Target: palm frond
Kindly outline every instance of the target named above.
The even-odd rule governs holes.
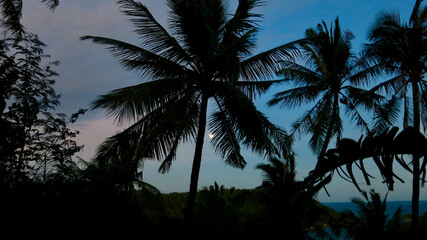
[[[249,98],[254,99],[256,99],[256,97],[260,96],[265,93],[270,89],[272,85],[283,82],[281,81],[283,80],[273,80],[269,81],[238,81],[236,84],[239,89],[246,94]]]
[[[96,153],[94,158],[96,162],[102,166],[119,162],[123,159],[127,159],[130,161],[139,161],[135,157],[134,153],[138,145],[139,136],[135,133],[131,134],[121,132],[110,137],[109,137],[100,144],[96,150]]]
[[[351,86],[348,86],[344,88],[345,97],[346,97],[348,103],[352,105],[352,107],[364,107],[365,111],[370,111],[376,108],[378,105],[380,101],[384,100],[384,97],[370,90],[367,90]]]
[[[362,86],[368,86],[371,81],[386,71],[384,65],[379,63],[375,60],[363,55],[360,57],[356,57],[355,62],[349,70],[349,75],[348,80],[352,85],[357,87]]]
[[[413,103],[412,103],[410,98],[406,96],[406,93],[405,96],[403,98],[404,103],[403,120],[403,127],[406,128],[410,126],[413,126],[414,122],[413,109]]]
[[[402,207],[398,207],[398,209],[396,210],[391,218],[387,224],[386,229],[391,232],[393,232],[397,230],[400,226],[402,222],[403,218],[403,211]]]
[[[130,0],[120,0],[118,3],[120,4],[125,14],[132,17],[131,21],[136,26],[135,32],[140,35],[140,39],[144,48],[151,52],[177,63],[185,62],[189,62],[190,58],[185,50],[179,45],[178,41],[169,34],[164,27],[159,24],[148,9],[147,7],[140,3]]]
[[[195,94],[188,94],[185,96],[178,100],[163,105],[161,111],[153,111],[138,122],[143,126],[136,126],[136,130],[141,132],[143,142],[140,143],[140,144],[143,155],[145,151],[149,151],[152,158],[160,160],[167,158],[175,159],[171,155],[171,149],[172,153],[176,151],[175,146],[180,143],[192,140],[195,138],[197,130],[197,126],[199,115],[199,107],[198,100],[199,96]],[[134,129],[128,128],[131,132]],[[181,141],[178,144],[177,141]]]
[[[403,75],[399,75],[395,77],[394,77],[379,84],[372,88],[371,87],[371,91],[378,92],[382,92],[382,91],[386,94],[397,94],[401,95],[404,91],[406,86],[408,85],[408,82]]]
[[[389,127],[394,126],[394,124],[398,119],[398,118],[400,111],[401,99],[399,98],[395,95],[391,99],[386,101],[377,108],[374,112],[374,123],[373,128],[372,128],[375,133],[382,133],[386,131]]]
[[[309,145],[314,153],[320,153],[321,149],[322,149],[326,139],[326,135],[327,129],[331,126],[332,129],[336,129],[334,119],[337,116],[332,116],[332,105],[329,98],[324,98],[315,110],[314,114],[313,112],[312,124],[309,129],[309,131],[312,135],[309,141]]]
[[[59,0],[42,0],[42,2],[46,4],[47,7],[53,11],[59,4]]]
[[[220,44],[218,49],[222,49],[225,51],[233,51],[238,52],[241,57],[251,54],[252,50],[255,46],[253,39],[258,30],[257,20],[262,17],[260,14],[256,14],[251,12],[254,8],[260,5],[260,2],[257,0],[244,0],[240,1],[235,13],[231,19],[227,21],[224,27],[224,33]]]
[[[294,108],[313,101],[320,95],[322,89],[317,86],[306,86],[304,87],[300,87],[287,90],[275,94],[271,100],[269,100],[267,104],[270,106],[274,106],[275,105],[280,104],[280,107]]]
[[[143,77],[166,78],[187,77],[191,72],[185,67],[171,60],[134,45],[114,39],[94,36],[82,36],[80,40],[91,40],[95,43],[109,46],[106,48],[118,59],[125,69],[138,72]]]
[[[153,81],[147,82],[136,85],[114,90],[107,94],[99,96],[92,104],[92,109],[101,108],[105,108],[109,116],[114,116],[119,124],[123,123],[124,120],[135,120],[140,117],[145,115],[162,105],[172,100],[175,100],[184,94],[189,89],[186,89],[185,81],[181,79],[161,79]]]
[[[243,79],[251,81],[259,79],[270,79],[274,77],[276,73],[280,70],[278,63],[282,61],[294,58],[298,53],[298,49],[295,45],[304,40],[300,40],[282,45],[267,51],[261,53],[251,57],[241,62],[240,69],[241,75]]]
[[[286,160],[279,159],[275,158],[270,158],[268,164],[257,164],[256,169],[262,170],[262,174],[263,178],[262,184],[259,188],[266,190],[272,190],[272,188],[276,188],[280,191],[286,189],[291,190],[288,188],[295,188],[296,182],[296,172]]]
[[[370,133],[371,131],[369,125],[369,124],[364,118],[362,115],[357,109],[354,104],[350,102],[350,103],[345,105],[345,111],[346,115],[350,116],[350,121],[356,123],[356,127],[360,128],[363,131],[367,133]]]
[[[369,44],[365,44],[364,51],[367,57],[375,59],[389,69],[398,73],[399,68],[406,64],[407,59],[405,60],[406,56],[410,54],[407,42],[408,42],[408,29],[401,22],[399,14],[392,12],[381,12],[377,17],[368,34],[370,40]]]
[[[261,14],[257,14],[252,12],[253,9],[262,5],[262,3],[258,0],[241,0],[233,16],[227,23],[225,26],[225,33],[224,39],[227,39],[227,37],[244,33],[250,30],[257,29],[258,27],[257,22],[262,16]]]
[[[420,14],[420,12],[421,8],[420,10],[421,3],[424,1],[422,0],[416,0],[416,2],[413,8],[412,12],[410,16],[409,22],[412,23],[416,23]]]
[[[295,86],[297,86],[318,85],[322,79],[322,75],[315,71],[307,67],[301,65],[292,61],[282,61],[281,63],[280,61],[281,68],[279,72],[278,73],[279,75],[286,79],[292,79],[292,82],[293,80]]]
[[[216,52],[221,41],[220,35],[222,36],[228,19],[228,15],[226,11],[226,4],[222,1],[185,1],[169,0],[168,4],[171,10],[170,13],[170,27],[182,47],[188,52],[190,56],[197,58],[198,62],[204,64],[208,64],[210,55],[209,53]]]
[[[181,136],[176,136],[178,137],[175,137],[173,144],[170,149],[169,152],[169,153],[162,162],[159,168],[159,172],[161,173],[165,173],[169,172],[170,169],[173,162],[176,158],[177,150],[181,141],[182,141]]]
[[[196,132],[198,113],[197,95],[192,94],[188,94],[178,99],[172,99],[156,109],[147,114],[122,132],[108,139],[98,151],[97,156],[103,156],[107,155],[118,156],[124,152],[122,147],[132,147],[130,152],[135,160],[141,160],[146,158],[151,159],[155,159],[164,161],[159,170],[163,172],[168,170],[176,154],[176,147],[179,143],[194,139]],[[109,154],[114,152],[116,155]]]
[[[427,7],[425,6],[421,9],[420,9],[417,19],[417,21],[412,24],[418,27],[419,26],[425,25],[427,21]]]
[[[390,33],[390,34],[401,26],[401,21],[399,13],[387,11],[381,11],[377,16],[371,28],[369,29],[368,34],[369,38],[372,40],[383,35],[383,33]],[[369,50],[373,50],[375,49],[371,49]]]
[[[260,112],[256,108],[252,101],[246,95],[236,88],[228,86],[222,86],[223,91],[217,91],[221,94],[217,94],[218,104],[232,124],[237,138],[240,142],[254,151],[267,156],[287,156],[292,152],[291,147],[292,140],[289,137],[286,132],[273,124]]]
[[[328,74],[329,70],[321,56],[316,51],[316,45],[315,41],[312,47],[311,44],[302,44],[301,47],[305,53],[303,55],[303,59],[309,67],[313,68],[314,69],[322,75],[324,75]],[[317,39],[319,37],[313,37],[313,39]]]
[[[294,122],[292,124],[292,131],[290,135],[293,136],[294,136],[296,133],[298,137],[302,137],[301,136],[308,133],[311,126],[312,126],[313,122],[314,114],[318,105],[321,103],[319,101],[319,103],[314,106],[314,107],[307,111],[299,118]]]
[[[246,162],[240,152],[240,145],[238,140],[235,134],[235,124],[229,119],[225,113],[220,110],[213,114],[208,124],[210,130],[214,137],[212,138],[211,142],[215,148],[216,152],[221,154],[221,156],[227,164],[237,168],[243,169],[246,164]]]

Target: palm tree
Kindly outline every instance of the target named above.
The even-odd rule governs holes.
[[[160,25],[144,5],[130,0],[120,0],[123,12],[131,17],[141,40],[141,46],[103,37],[86,36],[81,39],[89,39],[96,43],[105,45],[126,69],[138,72],[145,81],[140,84],[115,90],[98,98],[93,104],[93,108],[105,108],[111,116],[115,116],[119,124],[128,119],[135,123],[122,132],[106,140],[97,157],[119,155],[132,149],[132,158],[136,160],[157,159],[162,161],[159,171],[167,172],[176,156],[177,148],[183,143],[195,141],[195,149],[186,211],[188,215],[192,210],[195,202],[206,127],[210,130],[213,146],[226,163],[234,167],[243,168],[246,163],[240,152],[241,144],[267,156],[288,154],[291,142],[285,131],[272,124],[255,106],[252,99],[267,90],[275,81],[266,81],[276,73],[276,61],[289,56],[288,51],[291,47],[284,45],[257,55],[251,55],[255,45],[255,34],[258,29],[257,20],[261,16],[251,11],[260,4],[258,0],[241,0],[232,17],[227,12],[227,6],[223,0],[169,0],[170,16],[170,32]],[[208,120],[208,110],[209,100],[212,104],[213,112]]]
[[[397,76],[376,86],[373,90],[384,91],[393,94],[390,103],[399,98],[403,98],[405,102],[404,119],[404,127],[412,125],[416,129],[420,131],[422,121],[425,130],[426,129],[427,119],[427,82],[422,78],[426,71],[427,49],[427,6],[421,7],[422,0],[416,0],[412,13],[408,22],[402,22],[398,13],[390,12],[381,12],[377,18],[369,32],[369,37],[370,41],[366,46],[365,50],[367,55],[380,63],[388,73],[396,73]],[[414,232],[417,233],[418,229],[420,174],[420,156],[414,155],[412,163],[413,167],[412,223]],[[398,106],[390,104],[390,111]],[[379,114],[377,119],[381,120],[381,114]]]
[[[262,170],[263,174],[263,179],[262,184],[257,189],[261,194],[261,201],[265,207],[265,214],[262,220],[264,220],[261,224],[265,230],[267,235],[274,237],[280,236],[285,238],[298,239],[310,239],[307,232],[314,231],[320,235],[316,236],[320,238],[326,233],[322,231],[323,226],[316,226],[316,223],[319,219],[321,215],[326,214],[319,206],[314,199],[314,195],[329,181],[323,181],[314,186],[309,186],[301,181],[297,181],[295,166],[292,159],[284,160],[274,158],[270,158],[269,163],[257,165],[257,169]]]
[[[344,234],[345,239],[352,239],[356,240],[363,239],[403,239],[399,234],[399,228],[402,222],[402,210],[400,207],[396,210],[391,218],[388,217],[386,200],[387,196],[382,201],[380,195],[373,190],[370,190],[369,195],[365,192],[361,192],[364,198],[352,198],[351,202],[357,206],[357,214],[349,210],[343,210],[341,217],[341,222],[345,231]]]
[[[341,139],[343,127],[341,115],[342,107],[353,122],[364,131],[369,132],[368,124],[363,118],[359,108],[363,106],[365,110],[372,110],[376,106],[375,101],[381,99],[379,95],[357,87],[368,83],[370,78],[377,73],[376,68],[371,66],[365,58],[357,56],[351,52],[351,41],[354,37],[350,31],[341,31],[338,16],[329,29],[324,21],[315,28],[308,29],[305,34],[306,40],[299,44],[302,53],[296,61],[282,61],[282,68],[279,73],[288,81],[292,81],[295,87],[278,93],[268,102],[269,106],[278,105],[282,107],[295,108],[307,103],[315,102],[317,103],[292,125],[293,130],[292,135],[296,132],[300,135],[310,133],[312,134],[309,144],[314,153],[322,155],[326,152],[328,145],[332,138]]]
[[[272,157],[267,164],[261,163],[255,168],[262,170],[263,174],[263,179],[262,184],[257,189],[263,192],[262,201],[266,207],[265,217],[265,234],[269,234],[276,237],[279,232],[283,232],[279,236],[285,235],[297,239],[304,239],[303,221],[306,209],[308,211],[306,198],[301,198],[302,193],[301,184],[296,181],[296,172],[290,161],[283,161]]]
[[[198,224],[197,227],[199,232],[204,236],[209,235],[211,239],[223,237],[225,235],[229,236],[237,234],[243,225],[243,221],[240,203],[239,201],[238,194],[234,192],[235,188],[226,189],[223,185],[218,185],[215,181],[214,185],[207,187],[203,187],[199,194],[195,208],[195,218]]]

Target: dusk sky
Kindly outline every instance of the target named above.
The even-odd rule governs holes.
[[[58,60],[62,63],[56,70],[61,75],[57,78],[56,91],[62,95],[61,106],[57,110],[69,115],[81,108],[88,108],[90,103],[99,95],[118,88],[136,84],[147,79],[139,79],[137,74],[125,71],[111,55],[101,46],[88,41],[79,41],[80,36],[91,35],[107,37],[138,44],[139,40],[128,17],[122,14],[115,0],[61,0],[58,8],[53,13],[38,1],[24,1],[23,23],[27,31],[37,34],[46,45],[46,53],[51,55],[52,60]],[[257,49],[255,53],[264,51],[274,47],[303,37],[305,29],[315,26],[323,20],[329,23],[339,16],[342,28],[350,30],[355,36],[353,43],[353,51],[357,52],[366,41],[367,31],[380,11],[399,11],[402,21],[407,21],[415,0],[266,0],[264,5],[254,10],[265,17],[260,24],[261,30],[258,35]],[[244,170],[235,169],[222,162],[221,157],[215,154],[206,136],[199,183],[199,188],[210,185],[216,182],[227,187],[246,188],[253,188],[260,185],[262,180],[261,171],[254,169],[257,164],[267,162],[262,157],[248,152],[243,152],[248,164]],[[144,164],[144,180],[158,188],[162,193],[188,191],[194,147],[190,144],[181,147],[169,173],[161,174],[157,172],[160,162],[147,160]],[[89,161],[94,154],[96,147],[106,138],[123,129],[123,125],[118,128],[112,119],[108,119],[102,110],[89,111],[73,128],[82,132],[76,140],[85,147],[77,156]],[[255,104],[274,123],[288,130],[292,124],[309,106],[294,110],[281,109],[276,107],[267,108],[266,103],[274,93],[284,90],[288,85],[277,85],[261,98],[255,99]],[[323,190],[318,195],[319,200],[324,202],[349,201],[350,197],[359,196],[356,188],[335,174],[334,179],[327,188],[332,197],[327,196]],[[297,140],[294,147],[297,154],[297,169],[299,179],[303,179],[315,166],[317,160],[307,146],[308,136]],[[398,173],[408,184],[396,184],[395,191],[388,194],[388,200],[410,200],[412,189],[410,175],[402,170]],[[141,0],[161,24],[167,28],[168,10],[165,0]],[[367,191],[373,187],[384,196],[388,192],[375,165],[369,165],[371,174],[378,178],[368,187],[359,176],[362,188]],[[344,127],[344,137],[359,138],[361,132],[355,131],[353,125],[349,124]],[[421,188],[420,200],[427,200],[427,188]],[[233,10],[238,0],[230,0],[230,14]]]

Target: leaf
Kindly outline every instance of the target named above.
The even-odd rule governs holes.
[[[395,95],[389,100],[388,100],[379,106],[374,112],[374,124],[373,131],[377,133],[381,133],[383,132],[391,126],[395,125],[394,124],[397,120],[400,112],[399,107],[400,109],[401,100]]]
[[[185,80],[172,78],[173,79],[162,79],[146,82],[132,86],[127,87],[114,90],[107,94],[99,96],[92,104],[92,109],[101,108],[105,108],[109,116],[115,116],[116,120],[119,124],[122,124],[124,120],[135,120],[153,111],[159,107],[173,99],[180,98],[192,90],[187,89]]]
[[[131,21],[136,26],[135,32],[139,34],[142,44],[147,50],[163,57],[177,63],[186,62],[190,62],[190,58],[185,50],[179,45],[178,41],[169,34],[155,19],[146,6],[137,2],[129,0],[120,0],[119,3],[125,14],[132,17]]]
[[[185,141],[195,138],[198,114],[197,96],[188,93],[185,97],[172,99],[160,106],[156,109],[147,114],[122,132],[106,140],[97,152],[97,156],[114,161],[115,157],[120,156],[129,152],[134,159],[139,160],[147,158],[152,158],[160,160],[167,158],[165,164],[169,162],[169,159],[173,158],[177,141]]]
[[[257,96],[260,96],[268,91],[271,87],[273,85],[282,81],[280,80],[274,80],[270,81],[238,81],[236,85],[243,92],[250,98],[255,100]]]
[[[360,162],[360,166],[356,164],[358,163],[356,161],[355,163],[359,168],[361,170],[364,177],[365,181],[367,185],[371,185],[369,178],[374,178],[374,177],[367,173],[367,172],[364,166],[363,159],[362,159],[358,162]]]
[[[181,138],[181,136],[177,136],[179,137],[176,137],[174,142],[170,150],[169,149],[169,153],[166,157],[162,162],[159,168],[159,172],[161,173],[165,173],[169,172],[171,166],[176,157],[177,149],[179,145]]]
[[[125,69],[138,72],[141,77],[146,77],[148,78],[153,77],[157,79],[166,78],[184,78],[192,74],[187,68],[176,62],[137,46],[117,40],[109,38],[93,36],[82,36],[80,40],[91,40],[95,43],[109,46],[106,48],[118,59]]]
[[[299,107],[304,104],[314,101],[320,95],[321,91],[318,86],[304,86],[283,91],[275,94],[272,99],[266,103],[270,106],[274,106],[279,104],[280,107],[292,108]]]
[[[59,0],[42,0],[42,2],[46,4],[48,8],[52,10],[52,11],[56,9],[55,8],[59,5]]]
[[[258,111],[252,101],[247,96],[237,89],[226,85],[218,84],[217,87],[221,87],[221,89],[216,96],[218,106],[225,115],[233,124],[231,125],[236,133],[236,136],[242,144],[249,147],[256,152],[261,153],[265,153],[266,156],[273,156],[277,155],[282,156],[283,154],[288,155],[291,151],[289,138],[285,131],[272,124],[262,113]]]
[[[322,81],[323,75],[320,73],[305,66],[299,64],[293,61],[279,61],[280,66],[280,70],[278,72],[279,75],[284,78],[293,81],[295,86],[317,86],[322,89]]]
[[[295,46],[299,41],[287,43],[267,51],[261,53],[251,57],[241,62],[241,74],[243,79],[252,81],[256,79],[271,79],[280,70],[277,63],[281,61],[289,59],[294,57],[299,52]]]
[[[246,164],[246,162],[243,157],[240,153],[240,148],[239,141],[235,134],[235,124],[231,120],[226,117],[226,113],[221,111],[221,110],[213,114],[208,124],[210,130],[213,136],[211,142],[214,146],[216,152],[220,153],[225,162],[230,165],[234,167],[243,169]]]

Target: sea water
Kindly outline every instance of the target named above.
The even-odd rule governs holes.
[[[391,217],[395,211],[400,207],[402,208],[402,215],[406,214],[411,213],[411,201],[387,201],[386,205],[387,209],[387,215],[388,213]],[[324,202],[322,204],[331,208],[335,210],[336,211],[341,212],[344,210],[348,210],[352,211],[357,214],[357,205],[351,202]],[[419,201],[419,212],[421,216],[424,212],[427,212],[427,201]]]
[[[386,213],[390,218],[394,214],[396,210],[400,207],[402,208],[402,215],[409,214],[411,213],[411,201],[387,201],[386,205],[387,209],[386,208]],[[324,202],[322,204],[331,208],[335,210],[336,211],[341,212],[344,210],[349,210],[355,213],[356,215],[358,210],[357,205],[351,202]],[[427,212],[427,201],[419,201],[419,211],[420,215],[421,215],[426,212]],[[336,240],[341,240],[345,238],[343,238],[338,236],[334,236]],[[315,236],[309,233],[313,237]]]

